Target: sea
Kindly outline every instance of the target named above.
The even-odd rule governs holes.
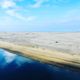
[[[65,68],[67,67],[62,67],[54,65],[55,64],[51,65],[47,64],[39,62],[40,61],[36,61],[29,58],[25,57],[22,56],[17,54],[18,53],[12,53],[7,51],[3,49],[0,49],[0,80],[80,80],[80,70],[76,70]]]

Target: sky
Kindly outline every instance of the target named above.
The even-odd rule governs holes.
[[[45,31],[51,32],[49,31],[58,32],[75,32],[80,31],[80,0],[0,0],[0,31],[8,31],[15,32],[13,31],[18,32],[16,31],[23,32],[29,31],[33,32],[37,31],[42,32],[47,32]]]

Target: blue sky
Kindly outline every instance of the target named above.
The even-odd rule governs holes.
[[[59,32],[64,31],[69,31],[67,32],[72,31],[70,32],[75,31],[80,31],[80,0],[0,0],[0,31],[23,31],[21,32],[26,31],[52,31],[56,32],[61,31]]]

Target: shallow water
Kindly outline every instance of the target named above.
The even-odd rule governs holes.
[[[0,49],[0,80],[80,80],[80,71],[76,72],[76,71],[69,70],[65,68],[55,67],[57,66],[52,66],[45,64],[35,61],[32,60],[18,55],[11,53],[8,52],[2,49]]]

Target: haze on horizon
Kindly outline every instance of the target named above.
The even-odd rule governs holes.
[[[69,31],[73,32],[74,31],[80,31],[80,0],[0,0],[0,31],[55,31],[56,32],[61,31],[59,32],[65,31],[63,32],[67,31],[69,32]]]

